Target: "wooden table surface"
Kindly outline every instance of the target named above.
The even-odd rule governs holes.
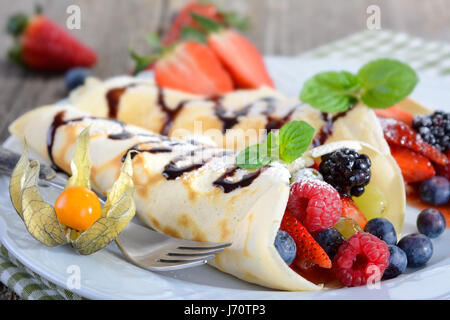
[[[368,15],[366,11],[369,5],[378,5],[381,10],[381,28],[404,32],[430,40],[450,41],[450,1],[445,0],[424,1],[420,0],[223,0],[216,0],[222,7],[236,10],[250,18],[251,28],[245,33],[260,49],[266,55],[295,55],[367,28],[366,22]],[[130,70],[132,63],[128,54],[130,46],[143,53],[148,49],[144,40],[146,34],[157,32],[162,33],[169,27],[171,16],[186,0],[39,0],[45,14],[64,26],[68,15],[65,11],[70,4],[77,4],[81,10],[81,29],[70,31],[98,52],[99,62],[93,71],[94,75],[103,78],[125,73]],[[42,75],[21,69],[7,60],[6,53],[12,42],[3,30],[0,36],[0,142],[8,136],[7,127],[15,118],[34,107],[55,102],[66,95],[61,75]],[[4,26],[10,15],[19,11],[31,13],[37,1],[31,0],[12,1],[8,0],[0,0],[0,23]],[[0,299],[17,299],[16,295],[0,283]]]

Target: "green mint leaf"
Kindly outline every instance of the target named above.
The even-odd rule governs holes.
[[[308,148],[312,142],[314,135],[315,129],[305,121],[291,121],[283,126],[280,130],[278,137],[279,153],[280,159],[288,163],[290,163],[300,157]]]
[[[374,108],[385,108],[390,107],[406,98],[413,90],[418,82],[418,77],[415,71],[406,64],[397,60],[389,59],[378,59],[364,65],[358,72],[357,76],[363,87],[361,98],[362,102],[368,106]]]
[[[271,162],[281,160],[287,163],[290,163],[300,157],[309,147],[312,141],[314,135],[315,129],[306,122],[304,121],[291,121],[282,127],[279,132],[278,137],[274,132],[270,132],[263,143],[250,146],[240,152],[236,158],[236,163],[238,167],[245,169],[256,169],[262,167],[271,163]]]
[[[181,29],[181,39],[194,41],[202,43],[206,43],[206,34],[192,26],[186,26]]]
[[[243,150],[237,155],[236,159],[236,163],[238,167],[245,169],[256,169],[264,166],[268,164],[274,160],[267,155],[265,145],[257,144],[256,145],[252,145]]]
[[[266,150],[265,151],[267,155],[271,158],[275,160],[279,159],[279,148],[278,139],[276,135],[271,131],[267,136],[265,142],[265,146]]]
[[[361,88],[360,84],[357,77],[351,73],[346,71],[335,72],[333,71],[320,73],[307,80],[302,89],[299,99],[324,112],[330,112],[330,113],[346,111],[349,107],[355,103],[357,99],[357,95]]]
[[[192,19],[197,22],[200,26],[202,28],[209,32],[215,32],[221,29],[221,25],[215,21],[204,16],[197,14],[193,11],[191,14]]]

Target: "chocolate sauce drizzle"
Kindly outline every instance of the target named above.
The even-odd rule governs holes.
[[[184,173],[189,172],[196,170],[200,168],[205,164],[206,164],[206,160],[202,160],[202,161],[198,163],[194,163],[186,166],[180,167],[179,167],[175,164],[179,161],[185,160],[182,158],[184,157],[178,157],[170,162],[168,165],[166,165],[162,173],[163,176],[168,180],[173,180],[183,175]]]
[[[66,111],[64,110],[57,113],[54,117],[47,134],[47,150],[49,158],[52,164],[52,168],[57,171],[64,172],[60,167],[56,165],[53,155],[53,147],[56,133],[57,129],[61,126],[83,121],[87,119],[96,120],[96,119],[114,122],[122,127],[122,132],[108,135],[108,138],[115,140],[120,140],[129,139],[135,136],[133,133],[126,131],[126,127],[125,123],[115,119],[109,119],[92,116],[87,116],[65,120],[64,119]],[[141,135],[146,136],[146,133]]]
[[[176,141],[169,143],[169,147],[152,147],[148,149],[139,148],[145,144],[151,144],[170,140],[166,137],[149,134],[136,134],[126,131],[126,127],[123,123],[116,120],[88,116],[64,120],[67,111],[63,110],[56,114],[50,127],[47,136],[47,147],[48,155],[54,168],[59,171],[64,172],[54,161],[53,154],[53,148],[56,132],[59,127],[88,119],[96,119],[108,121],[113,121],[122,125],[123,130],[121,133],[108,135],[108,138],[113,140],[128,139],[134,136],[139,135],[153,137],[156,139],[140,142],[129,148],[122,158],[122,162],[125,161],[126,155],[131,151],[136,151],[131,154],[131,160],[139,153],[144,152],[155,154],[160,153],[171,153],[173,150],[170,146],[176,146],[184,143]],[[226,156],[234,153],[235,151],[210,148],[211,147],[201,146],[189,151],[185,154],[179,156],[169,162],[165,167],[162,174],[167,180],[173,180],[181,176],[185,173],[200,169],[204,165],[214,158]],[[223,175],[213,182],[213,185],[222,189],[224,193],[228,193],[238,188],[245,187],[251,184],[261,173],[264,167],[247,174],[237,181],[230,181],[230,177],[234,175],[239,168],[233,167],[225,172]],[[195,157],[197,153],[207,149],[212,150],[211,154],[185,166],[178,166],[178,163],[185,160],[190,157]],[[197,145],[192,143],[186,142],[186,144]]]
[[[333,130],[334,124],[338,119],[343,117],[354,107],[352,106],[347,110],[343,112],[337,113],[335,115],[331,116],[331,115],[324,112],[321,113],[321,117],[324,122],[325,120],[325,124],[324,124],[319,132],[314,139],[312,143],[312,147],[317,147],[324,144],[329,137],[333,134]]]
[[[252,108],[257,104],[264,101],[267,105],[265,110],[261,113],[267,118],[266,130],[268,131],[276,129],[280,129],[283,125],[289,121],[292,115],[297,109],[299,105],[294,106],[283,118],[276,118],[271,115],[275,109],[276,98],[270,97],[264,97],[259,99],[236,110],[232,111],[227,110],[222,103],[223,96],[213,96],[205,99],[214,103],[214,111],[216,116],[222,123],[222,131],[224,135],[228,129],[232,129],[235,125],[239,123],[239,118],[248,115]],[[168,135],[178,114],[179,114],[190,100],[185,100],[178,103],[175,108],[171,108],[167,105],[164,94],[164,88],[157,86],[158,91],[157,104],[166,117],[159,133],[162,135]],[[106,94],[106,98],[109,110],[108,115],[111,118],[117,118],[119,107],[120,98],[127,88],[134,86],[133,84],[123,87],[110,89]]]
[[[189,102],[187,101],[182,101],[173,109],[169,108],[166,103],[164,96],[164,90],[162,87],[158,87],[158,105],[165,114],[166,115],[166,119],[160,131],[160,134],[164,135],[168,135],[172,127],[173,123],[179,112],[183,109],[185,104]]]
[[[242,177],[242,179],[235,181],[231,181],[229,178],[233,176],[239,168],[238,167],[234,167],[229,169],[221,176],[213,182],[213,185],[222,189],[224,193],[228,193],[238,188],[246,187],[250,185],[261,173],[265,168],[265,167],[259,169],[255,171],[250,172]]]
[[[106,98],[108,106],[108,117],[111,118],[117,118],[118,114],[119,106],[120,99],[123,93],[126,91],[127,87],[120,87],[122,88],[118,88],[110,89],[106,94]]]
[[[156,141],[145,141],[134,145],[126,151],[126,152],[120,161],[124,162],[128,153],[132,152],[130,156],[132,160],[133,160],[136,155],[140,153],[144,153],[144,152],[153,154],[162,153],[169,153],[173,151],[172,148],[166,147],[153,147],[149,149],[141,149],[140,146],[146,144],[154,143]]]

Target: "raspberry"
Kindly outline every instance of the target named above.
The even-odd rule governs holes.
[[[348,287],[358,286],[366,284],[370,277],[374,281],[380,280],[389,262],[389,252],[387,244],[378,238],[370,234],[361,232],[352,236],[340,246],[336,255],[333,260],[333,268],[337,278],[342,284]]]
[[[330,228],[338,222],[342,212],[342,206],[339,194],[332,186],[322,181],[305,179],[291,185],[289,200],[287,206],[288,210],[292,212],[302,223],[310,233],[314,233],[324,229]]]

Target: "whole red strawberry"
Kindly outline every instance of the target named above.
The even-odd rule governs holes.
[[[164,45],[168,45],[177,41],[180,39],[182,29],[189,26],[198,28],[198,26],[192,18],[190,14],[194,12],[200,15],[205,16],[213,20],[218,22],[222,22],[223,18],[218,9],[214,4],[210,3],[206,3],[195,1],[193,1],[186,4],[179,12],[176,16],[163,40]]]
[[[203,28],[191,17],[192,13],[200,15],[218,23],[241,30],[247,29],[248,23],[248,18],[239,16],[235,11],[226,11],[218,7],[218,5],[213,1],[207,1],[205,0],[199,1],[194,0],[190,1],[181,8],[172,21],[169,29],[162,41],[164,45],[169,45],[181,39],[183,35],[183,28],[193,29],[200,30]]]
[[[94,51],[80,42],[64,29],[46,17],[40,14],[33,17],[28,17],[23,14],[16,14],[9,19],[8,26],[8,32],[16,37],[16,45],[9,52],[9,57],[15,61],[32,69],[44,72],[63,72],[75,67],[91,67],[96,63],[97,57]]]

